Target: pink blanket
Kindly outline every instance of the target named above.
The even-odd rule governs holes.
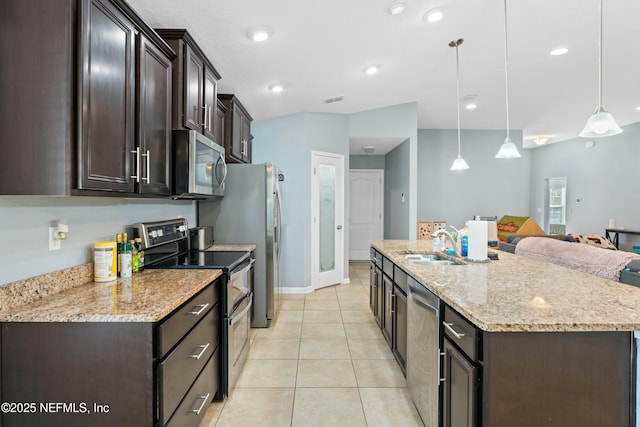
[[[598,248],[584,244],[561,241],[553,239],[538,237],[527,237],[518,243],[515,250],[516,254],[556,264],[609,279],[618,281],[622,269],[631,261],[640,259],[640,255],[628,252]]]

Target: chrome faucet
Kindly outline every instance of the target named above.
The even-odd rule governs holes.
[[[449,239],[456,254],[459,258],[461,255],[459,251],[458,252],[456,241],[447,230],[443,229],[440,229],[432,234],[432,238],[437,238],[442,234],[446,235]]]

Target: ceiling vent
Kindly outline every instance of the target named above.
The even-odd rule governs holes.
[[[323,103],[328,104],[337,102],[341,102],[343,100],[344,96],[337,96],[335,97],[323,99]]]

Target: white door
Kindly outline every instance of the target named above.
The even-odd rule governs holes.
[[[349,231],[350,235],[349,246],[349,260],[368,260],[370,256],[369,249],[369,240],[381,240],[383,235],[383,170],[350,170],[350,208]]]
[[[344,155],[312,151],[311,203],[312,219],[311,247],[312,263],[311,284],[314,289],[341,283],[344,277]]]

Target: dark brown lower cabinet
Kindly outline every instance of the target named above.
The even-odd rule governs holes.
[[[393,280],[383,273],[382,276],[383,306],[380,308],[382,312],[382,325],[381,325],[383,334],[390,346],[392,346],[393,322],[393,300]]]
[[[0,415],[3,427],[39,426],[44,427],[151,427],[164,426],[197,427],[218,390],[220,381],[220,357],[222,350],[219,346],[220,312],[218,282],[214,282],[168,316],[156,323],[142,322],[5,322],[1,328],[1,401],[16,404]],[[207,305],[209,310],[200,310]]]
[[[398,286],[394,286],[393,328],[393,342],[392,351],[402,370],[406,374],[407,344],[407,296]]]
[[[444,379],[443,384],[442,403],[443,427],[474,427],[478,425],[477,421],[478,417],[477,407],[478,397],[478,367],[473,363],[445,337],[444,342],[444,359],[442,376]]]

